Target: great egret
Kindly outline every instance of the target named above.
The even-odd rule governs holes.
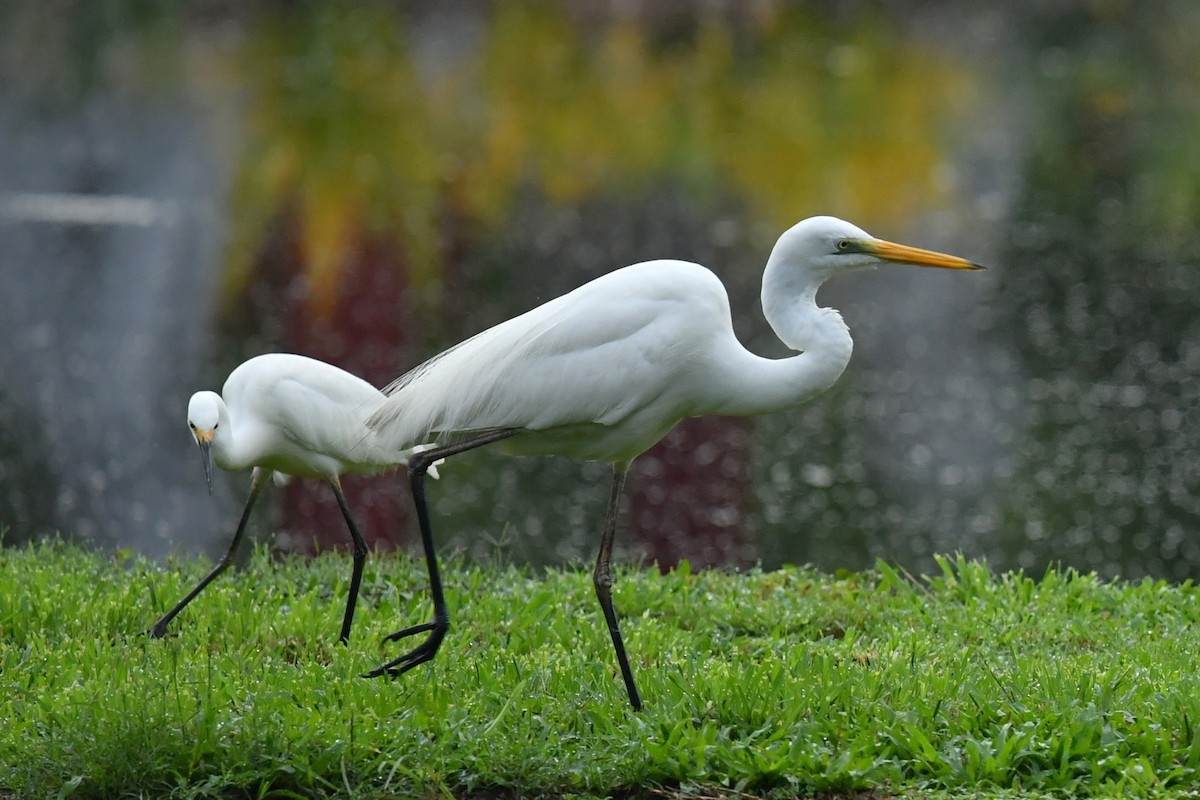
[[[415,456],[408,468],[429,571],[434,609],[434,621],[395,632],[388,641],[428,631],[423,643],[368,675],[398,675],[434,657],[450,623],[438,574],[424,492],[423,472],[432,461],[500,440],[506,452],[521,455],[551,454],[612,463],[614,476],[593,579],[632,707],[641,707],[611,599],[610,557],[623,483],[630,463],[683,418],[711,414],[752,416],[797,405],[830,387],[845,369],[852,352],[852,338],[838,311],[816,305],[816,291],[831,275],[888,262],[965,270],[980,269],[979,265],[957,257],[878,240],[850,223],[830,217],[814,217],[796,224],[779,238],[766,265],[761,294],[764,315],[779,338],[799,355],[772,361],[747,351],[734,336],[728,297],[720,279],[701,265],[675,260],[648,261],[619,269],[460,343],[406,374],[384,390],[388,397],[367,421],[383,447],[401,449],[436,436],[448,442]]]
[[[241,541],[251,511],[266,480],[274,474],[323,479],[332,487],[354,543],[352,576],[340,636],[342,643],[349,639],[367,548],[352,516],[338,478],[345,473],[376,474],[407,463],[411,448],[398,452],[378,447],[364,419],[385,397],[370,383],[329,364],[300,355],[276,353],[257,356],[236,367],[225,382],[222,395],[209,391],[196,392],[190,399],[187,424],[201,452],[206,478],[211,494],[213,461],[224,470],[237,471],[253,468],[249,495],[229,548],[215,566],[184,598],[153,624],[147,635],[162,638],[170,621],[231,563]]]

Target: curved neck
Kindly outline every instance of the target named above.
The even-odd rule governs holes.
[[[762,297],[763,310],[768,322],[781,341],[800,354],[782,359],[767,359],[749,352],[734,338],[723,359],[726,373],[724,397],[715,413],[741,415],[758,414],[795,406],[828,389],[842,374],[851,359],[853,342],[848,328],[836,310],[817,306],[816,296],[822,277],[807,275],[801,270],[785,269],[772,258],[764,275]]]
[[[238,451],[238,441],[234,434],[233,426],[227,406],[222,400],[218,404],[218,424],[212,440],[212,453],[214,462],[221,468],[228,471],[238,471],[253,465]]]

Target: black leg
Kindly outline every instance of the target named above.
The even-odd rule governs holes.
[[[611,551],[614,538],[623,487],[629,464],[614,464],[614,478],[598,556],[593,576],[594,586],[607,623],[631,705],[635,711],[641,710],[642,704],[629,663],[611,596],[612,578],[610,566]]]
[[[515,435],[515,430],[493,430],[463,441],[427,450],[412,456],[409,466],[411,490],[420,528],[430,584],[430,591],[434,607],[434,620],[403,629],[385,637],[384,642],[396,641],[412,635],[428,632],[427,638],[410,651],[368,673],[363,677],[398,676],[411,669],[434,658],[449,628],[450,621],[440,576],[425,497],[424,482],[427,470],[435,461]]]
[[[367,551],[367,546],[354,521],[345,498],[338,478],[335,477],[329,481],[341,509],[354,543],[353,566],[347,602],[339,640],[344,644],[348,643],[362,577]]]
[[[253,471],[249,495],[233,538],[227,551],[208,574],[179,602],[159,619],[154,624],[145,634],[153,638],[162,638],[166,633],[167,626],[206,586],[231,565],[242,539],[252,509],[264,484],[271,475],[271,471],[256,467]]]

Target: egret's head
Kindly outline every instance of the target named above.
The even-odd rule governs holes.
[[[194,439],[201,450],[207,484],[211,495],[212,457],[211,448],[221,421],[223,401],[219,395],[210,391],[202,391],[194,394],[189,401],[188,412],[188,425]]]
[[[970,270],[983,269],[980,265],[958,257],[881,240],[871,236],[853,224],[833,217],[819,216],[800,221],[780,237],[771,256],[771,261],[779,261],[800,268],[819,281],[841,272],[874,267],[886,262],[953,269]]]

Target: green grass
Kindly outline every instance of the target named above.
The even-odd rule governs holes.
[[[358,677],[400,649],[378,644],[384,633],[428,618],[425,577],[419,560],[401,556],[371,557],[351,647],[335,644],[350,564],[345,555],[280,561],[258,552],[247,570],[221,578],[172,624],[175,636],[157,642],[137,635],[201,576],[206,564],[156,565],[55,543],[0,551],[0,798],[259,797],[772,796],[1183,796],[1200,783],[1200,598],[1192,585],[1109,582],[1063,570],[1041,576],[996,575],[979,563],[945,559],[938,575],[913,580],[882,564],[874,572],[833,576],[800,569],[745,574],[623,571],[614,592],[646,710],[630,711],[586,570],[533,572],[448,563],[447,586],[454,624],[438,658],[393,682]]]

